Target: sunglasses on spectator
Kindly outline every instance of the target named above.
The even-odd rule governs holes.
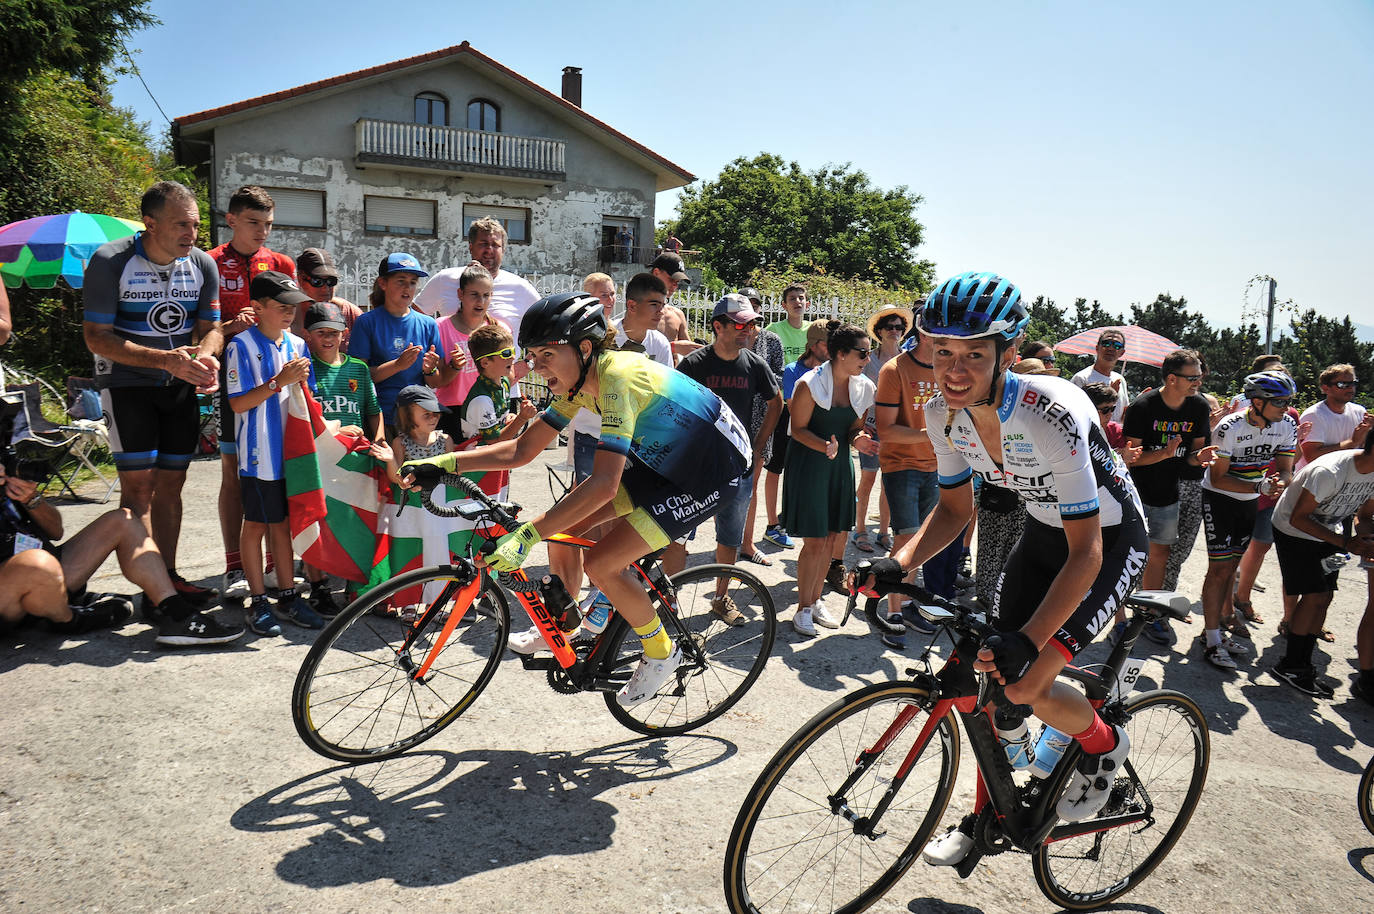
[[[1037,358],[1047,366],[1055,364],[1056,358],[1051,355],[1042,355],[1038,356],[1033,356],[1033,358]]]
[[[1359,383],[1358,381],[1332,381],[1329,386],[1344,390],[1347,389],[1353,389],[1357,387]]]
[[[1124,349],[1126,343],[1116,340],[1103,340],[1096,344],[1100,347],[1103,347],[1115,349]]]
[[[1116,403],[1111,403],[1109,404],[1103,404],[1097,407],[1097,411],[1101,414],[1110,414],[1114,413],[1116,407]]]
[[[899,320],[883,321],[875,326],[879,332],[891,330],[904,331],[906,328],[905,322]]]
[[[336,277],[317,278],[312,276],[305,279],[312,287],[319,288],[327,286],[332,288],[336,286],[340,280]]]
[[[497,351],[487,353],[476,358],[478,360],[490,357],[507,358],[514,358],[515,352],[514,347],[507,347]]]
[[[1173,373],[1175,377],[1177,377],[1188,382],[1201,381],[1204,376],[1202,373],[1187,375],[1177,373]]]
[[[758,326],[758,321],[738,322],[732,321],[733,326],[736,331],[741,331]]]
[[[869,359],[871,350],[867,348],[863,349],[856,349],[847,350],[852,354],[857,355],[860,360]]]

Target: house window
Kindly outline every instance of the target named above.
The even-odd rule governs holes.
[[[321,191],[306,190],[271,187],[266,189],[273,199],[275,205],[274,216],[274,226],[285,228],[325,229],[325,193]]]
[[[611,216],[603,216],[598,249],[598,260],[602,263],[644,263],[647,259],[643,256],[645,247],[639,235],[639,220],[634,218]]]
[[[436,220],[437,204],[436,200],[368,196],[364,196],[364,209],[366,232],[431,237],[436,236]]]
[[[500,132],[500,112],[499,107],[489,100],[478,98],[469,102],[467,108],[467,129],[495,132]]]
[[[415,96],[415,123],[422,124],[444,126],[448,125],[448,102],[444,97],[434,92],[423,92]]]
[[[463,234],[465,238],[473,221],[483,217],[492,217],[504,226],[508,234],[507,243],[526,244],[530,242],[530,211],[525,208],[519,208],[483,205],[464,204]]]

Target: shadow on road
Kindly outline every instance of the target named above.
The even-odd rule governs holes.
[[[252,833],[310,829],[304,843],[285,854],[276,866],[278,877],[308,887],[341,886],[388,880],[405,887],[449,884],[471,875],[546,857],[589,853],[609,847],[619,808],[597,797],[607,790],[635,784],[628,797],[652,802],[653,782],[716,765],[738,752],[734,744],[717,738],[700,736],[621,742],[580,753],[491,750],[417,752],[372,765],[336,767],[291,781],[242,806],[230,820],[234,828]]]

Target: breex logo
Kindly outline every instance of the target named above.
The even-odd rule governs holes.
[[[166,334],[176,333],[185,329],[187,314],[186,310],[179,302],[167,300],[161,302],[153,307],[148,314],[148,323],[151,329]]]

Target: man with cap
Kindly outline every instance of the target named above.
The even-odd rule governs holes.
[[[486,268],[492,277],[492,293],[488,313],[506,325],[517,340],[523,315],[540,296],[537,290],[525,279],[502,268],[507,237],[506,228],[491,216],[473,220],[467,235],[471,258]],[[464,266],[444,269],[435,274],[415,298],[415,306],[424,313],[440,318],[450,316],[458,309],[458,295]]]
[[[657,329],[670,341],[675,357],[680,358],[702,347],[689,336],[686,316],[682,309],[672,304],[666,304]],[[691,284],[682,259],[678,254],[665,252],[656,257],[650,267],[650,272],[664,283],[669,300],[674,295],[679,285],[684,283]]]
[[[395,435],[395,397],[401,389],[412,384],[436,385],[440,378],[439,365],[442,346],[438,325],[434,319],[411,307],[419,279],[429,275],[412,255],[404,252],[395,252],[382,259],[370,299],[372,308],[355,322],[350,343],[350,353],[368,364],[386,429],[387,441]]]
[[[296,277],[302,291],[316,302],[329,302],[338,307],[345,324],[339,348],[345,354],[348,350],[349,332],[362,311],[360,307],[334,294],[340,278],[331,254],[326,250],[319,248],[306,248],[296,259]],[[305,318],[310,309],[298,307],[296,318],[290,330],[298,335],[303,335]]]
[[[755,325],[761,318],[747,298],[731,292],[716,303],[712,319],[714,342],[683,357],[677,368],[716,394],[747,427],[756,397],[767,404],[762,424],[753,438],[753,463],[757,463],[781,413],[782,399],[780,388],[766,362],[748,347]],[[752,494],[752,486],[742,485],[732,503],[722,505],[715,516],[716,534],[715,562],[730,564],[736,562],[743,539],[745,519]],[[685,567],[686,549],[684,544],[674,542],[664,555],[663,566],[670,576]],[[712,610],[729,624],[743,624],[743,617],[721,592]]]

